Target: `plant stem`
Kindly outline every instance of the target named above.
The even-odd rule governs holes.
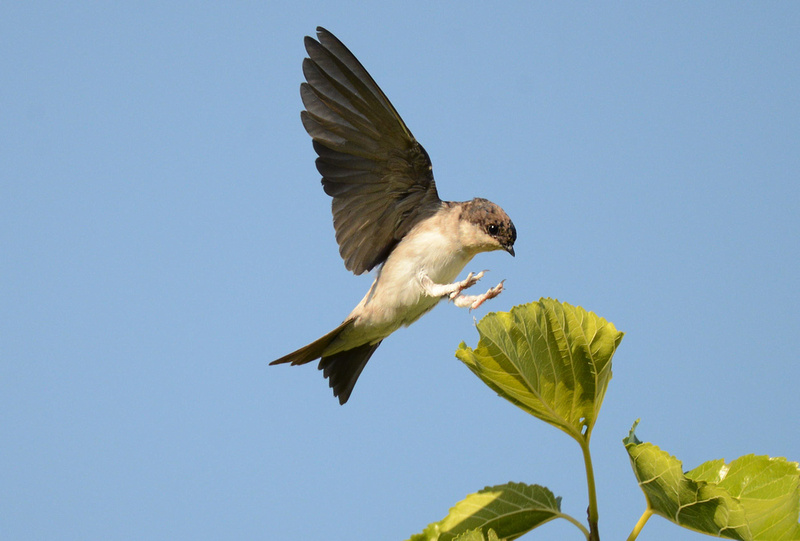
[[[634,541],[638,536],[638,535],[645,524],[649,519],[653,513],[652,509],[648,506],[644,513],[642,515],[637,523],[634,527],[631,533],[627,539],[627,541]]]
[[[598,522],[599,518],[595,482],[592,462],[589,447],[589,441],[591,433],[589,430],[583,437],[578,440],[582,449],[587,478],[588,493],[589,499],[588,516],[588,520],[590,528],[590,532],[589,541],[599,541],[599,537]]]
[[[587,540],[588,541],[591,535],[589,531],[585,528],[586,527],[573,517],[567,514],[560,514],[559,517],[564,519],[568,521],[577,527],[584,535]]]

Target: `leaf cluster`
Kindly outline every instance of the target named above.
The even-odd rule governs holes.
[[[513,540],[551,520],[562,518],[572,523],[589,541],[599,541],[598,510],[589,442],[612,374],[612,358],[624,336],[612,323],[584,309],[548,298],[501,313],[490,313],[477,324],[480,337],[475,349],[461,342],[455,355],[497,394],[528,413],[568,434],[581,446],[587,478],[588,506],[588,528],[575,518],[561,512],[561,499],[544,486],[514,483],[488,487],[463,499],[441,520],[431,524],[408,541],[458,541]],[[782,458],[748,455],[726,464],[722,459],[710,461],[684,473],[681,462],[651,443],[644,443],[635,438],[635,423],[624,442],[637,480],[645,496],[646,510],[628,538],[633,541],[651,516],[657,514],[685,528],[729,539],[800,541],[800,470],[798,464]]]
[[[680,461],[651,443],[642,443],[635,435],[636,423],[623,442],[629,454],[634,473],[645,496],[649,510],[681,526],[703,533],[725,538],[743,540],[800,540],[800,525],[798,519],[800,508],[800,472],[797,464],[783,458],[749,455],[738,458],[728,464],[722,459],[708,461],[685,473]]]

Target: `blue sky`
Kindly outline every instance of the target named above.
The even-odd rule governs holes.
[[[0,458],[0,535],[5,539],[404,539],[444,515],[457,500],[487,485],[514,481],[544,484],[563,497],[564,510],[583,520],[587,503],[580,453],[574,442],[496,397],[453,356],[459,341],[478,342],[472,318],[548,296],[582,306],[612,321],[627,334],[614,360],[614,375],[592,440],[603,539],[624,539],[645,507],[620,440],[639,417],[638,436],[678,456],[688,469],[708,459],[758,453],[800,460],[797,333],[800,326],[800,6],[796,3],[530,3],[518,8],[415,1],[378,4],[301,2],[211,4],[4,3],[0,9]],[[499,252],[479,255],[464,271],[490,269],[485,286],[506,278],[507,291],[472,314],[444,303],[413,326],[387,339],[367,366],[347,406],[340,407],[315,367],[267,367],[268,362],[331,330],[361,298],[372,278],[346,272],[334,241],[329,199],[321,189],[310,142],[299,120],[302,41],[321,24],[345,42],[371,72],[432,158],[440,196],[453,201],[485,196],[503,206],[518,227],[517,258]],[[653,518],[639,539],[705,539]],[[579,532],[566,523],[550,523],[531,539],[579,539]]]

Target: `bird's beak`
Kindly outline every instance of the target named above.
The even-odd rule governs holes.
[[[515,252],[513,246],[509,246],[505,248],[507,252],[511,254],[513,256],[511,257],[515,257]]]

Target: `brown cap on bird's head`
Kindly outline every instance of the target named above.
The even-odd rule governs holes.
[[[479,251],[486,251],[502,249],[514,256],[515,254],[513,247],[517,236],[514,224],[502,208],[488,200],[481,198],[476,198],[463,204],[462,217],[471,223],[480,226],[482,230],[491,240],[480,245]]]

